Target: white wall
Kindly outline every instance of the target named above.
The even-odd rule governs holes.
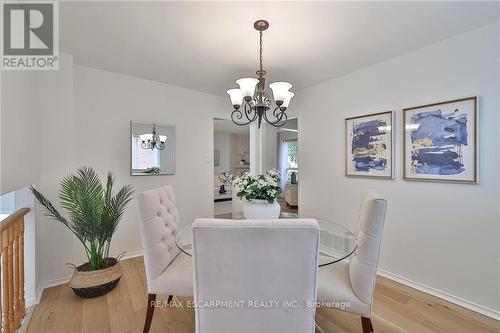
[[[381,252],[380,269],[462,299],[470,306],[474,303],[484,310],[500,311],[500,230],[499,161],[500,27],[498,23],[478,29],[353,73],[298,92],[295,101],[295,109],[300,113],[300,205],[302,213],[330,219],[352,228],[355,222],[361,194],[368,189],[375,189],[388,199],[388,210]],[[402,180],[402,112],[401,108],[472,95],[479,95],[480,185],[411,182]],[[396,179],[391,181],[348,178],[344,176],[344,118],[351,116],[386,111],[396,110]]]
[[[38,146],[40,138],[40,114],[37,107],[38,98],[36,84],[36,73],[32,71],[2,71],[1,76],[0,141],[0,194],[4,194],[30,184],[38,183],[40,178],[39,151]]]
[[[223,132],[214,132],[214,150],[219,150],[220,154],[219,168],[214,166],[214,175],[218,175],[225,171],[230,171],[231,167],[231,134]]]
[[[74,114],[73,57],[66,54],[60,54],[60,67],[58,71],[37,71],[38,97],[37,109],[40,115],[40,123],[41,137],[39,146],[40,156],[41,179],[37,185],[44,195],[49,198],[58,210],[62,211],[58,198],[60,180],[65,176],[73,172],[77,166],[74,159],[77,153],[76,149],[77,137]],[[73,240],[70,231],[62,224],[45,216],[45,210],[39,207],[37,217],[38,224],[37,233],[38,252],[40,265],[40,281],[44,283],[58,279],[71,273],[63,264],[67,262],[78,264],[73,255]]]
[[[241,159],[243,158],[246,164],[250,162],[249,156],[250,154],[250,134],[248,133],[246,134],[231,134],[231,153],[230,166],[236,166],[240,165]],[[248,153],[241,155],[241,151],[245,151]]]

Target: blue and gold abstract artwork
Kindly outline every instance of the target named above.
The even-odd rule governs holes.
[[[477,182],[476,167],[476,97],[469,98],[408,109],[404,109],[405,127],[405,179],[446,181]]]
[[[374,114],[346,119],[346,139],[347,143],[346,152],[346,176],[352,176],[379,177],[386,178],[392,178],[392,112]]]

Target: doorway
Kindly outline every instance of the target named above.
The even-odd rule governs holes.
[[[282,212],[298,213],[299,207],[298,193],[299,169],[299,157],[298,134],[298,118],[289,119],[285,125],[277,130],[277,169],[279,170],[281,177],[281,187],[283,192],[282,196],[279,200],[281,206]]]
[[[231,121],[226,119],[214,118],[214,137],[213,168],[214,172],[213,179],[213,209],[215,218],[232,218],[233,199],[237,193],[233,193],[232,182],[234,178],[250,171],[250,139],[249,126],[238,126]]]

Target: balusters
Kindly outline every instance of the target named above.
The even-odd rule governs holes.
[[[25,314],[25,301],[24,278],[24,218],[22,218],[19,224],[18,242],[19,250],[19,254],[18,277],[18,283],[19,287],[17,296],[18,298],[20,322]]]
[[[0,333],[14,333],[20,326],[25,313],[24,284],[24,215],[30,211],[24,207],[8,217],[0,223],[0,237],[1,275],[2,279],[1,290],[1,296]]]
[[[20,228],[19,228],[21,221],[11,226],[12,231],[13,235],[13,256],[14,260],[13,271],[13,299],[14,309],[13,313],[14,321],[16,329],[19,328],[18,324],[20,324],[22,318],[21,316],[19,300],[20,289],[19,280],[19,268],[20,264],[19,247],[19,232]]]
[[[7,228],[8,240],[8,246],[7,250],[8,260],[8,286],[9,292],[8,290],[9,299],[8,314],[9,326],[11,329],[15,329],[14,310],[14,279],[13,274],[14,270],[13,249],[14,245],[13,238],[13,224]]]
[[[3,332],[11,332],[9,317],[9,311],[11,304],[11,299],[9,293],[10,290],[9,285],[8,275],[9,269],[9,257],[8,253],[9,245],[8,234],[8,230],[6,227],[2,232],[1,236],[2,240],[2,275],[3,289],[2,287],[3,299],[2,315],[3,323]]]

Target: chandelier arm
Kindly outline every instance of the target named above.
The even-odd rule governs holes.
[[[278,107],[274,109],[273,112],[273,116],[277,118],[281,115],[280,114],[284,113],[284,109],[283,111],[280,107]],[[279,109],[279,113],[278,111]]]
[[[286,113],[284,112],[281,113],[280,122],[281,120],[283,121],[279,124],[275,126],[277,127],[283,127],[287,122],[288,118]],[[284,116],[284,120],[283,118]]]
[[[273,116],[274,114],[277,119],[274,121],[270,121],[267,116],[267,112],[264,112],[264,118],[267,123],[273,126],[278,127],[282,127],[287,121],[287,116],[285,112],[283,111],[280,112],[279,115],[277,115],[276,110],[280,108],[278,107],[273,111]],[[284,121],[282,123],[282,121],[284,117]]]
[[[246,118],[247,118],[249,122],[254,122],[257,117],[257,112],[251,107],[250,103],[247,102],[245,105],[245,112]],[[252,118],[249,118],[253,110],[254,114]]]
[[[273,110],[273,114],[276,118],[280,118],[276,121],[281,121],[284,115],[286,118],[286,115],[283,110],[282,111],[280,107],[278,107]],[[277,112],[277,110],[280,110],[280,112]]]
[[[246,125],[244,124],[239,122],[239,121],[243,116],[242,112],[238,109],[234,109],[232,113],[231,114],[231,118],[233,122],[237,125],[241,125],[239,126]]]
[[[233,122],[234,123],[239,126],[244,126],[249,124],[253,121],[249,119],[248,115],[246,115],[247,111],[246,110],[244,111],[246,116],[249,121],[247,122],[243,122],[239,121],[243,118],[243,114],[239,109],[235,109],[231,114],[231,118]]]

